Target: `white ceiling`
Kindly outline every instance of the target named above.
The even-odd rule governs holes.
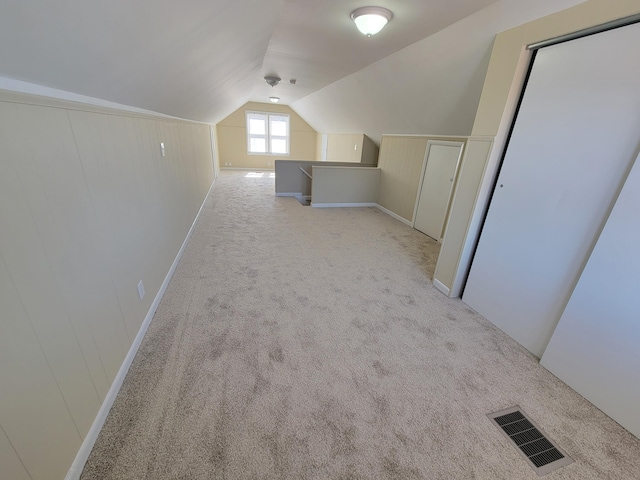
[[[360,0],[58,0],[11,0],[0,5],[0,76],[11,78],[175,116],[214,123],[249,100],[266,102],[274,94],[289,104],[413,43],[482,8],[496,0],[377,0],[373,3],[392,9],[395,17],[380,34],[369,39],[358,32],[349,16],[352,10],[368,3]],[[272,72],[284,79],[276,88],[270,88],[262,78]],[[288,82],[291,78],[298,80],[295,87]]]
[[[495,35],[497,33],[578,4],[583,0],[501,0],[439,31],[345,77],[293,103],[292,108],[310,123],[317,131],[325,133],[364,133],[379,143],[382,134],[418,134],[467,136],[471,134]]]
[[[394,12],[394,18],[382,32],[370,39],[359,33],[348,16],[353,9],[370,4],[367,0],[5,0],[0,3],[0,77],[17,80],[183,118],[216,123],[248,101],[267,102],[270,95],[280,96],[284,104],[296,104],[342,79],[347,79],[379,61],[446,28],[496,2],[491,0],[374,0],[374,4],[387,7]],[[496,4],[579,3],[575,0],[502,0]],[[470,74],[481,85],[486,58],[474,59]],[[284,80],[276,87],[269,87],[263,79],[266,74],[276,74]],[[484,38],[493,38],[495,25],[487,26]],[[414,57],[402,61],[419,63],[419,69],[425,69],[421,59]],[[294,86],[289,83],[292,78],[298,80]],[[457,79],[462,85],[470,79]]]

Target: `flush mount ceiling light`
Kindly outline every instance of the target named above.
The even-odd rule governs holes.
[[[375,7],[362,7],[355,10],[351,13],[351,18],[355,23],[360,32],[369,37],[379,32],[393,17],[393,13],[386,8],[373,6]]]
[[[269,99],[272,103],[275,103],[279,102],[280,98],[275,96],[270,96]]]
[[[268,85],[269,84],[272,87],[276,86],[281,80],[281,78],[277,76],[273,75],[268,75],[264,77],[264,79]]]

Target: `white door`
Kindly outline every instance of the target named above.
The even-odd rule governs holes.
[[[540,363],[640,439],[640,356],[637,351],[640,340],[640,303],[638,297],[640,262],[640,216],[637,209],[640,204],[640,157],[630,173],[566,308]]]
[[[538,357],[542,355],[572,292],[640,145],[640,58],[636,50],[640,42],[640,23],[540,49],[535,60],[485,222],[463,296],[465,302],[516,340]]]
[[[426,164],[423,170],[423,176],[416,204],[414,220],[414,228],[437,240],[442,238],[458,166],[464,144],[460,142],[428,141],[425,159]]]

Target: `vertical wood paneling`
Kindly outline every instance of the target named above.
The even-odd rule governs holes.
[[[8,479],[17,480],[29,480],[32,479],[8,439],[4,431],[0,425],[0,473]]]
[[[96,288],[80,290],[89,301],[88,305],[96,326],[96,340],[102,347],[102,360],[110,382],[114,379],[118,369],[136,332],[128,330],[121,308],[117,288],[117,265],[121,261],[114,252],[118,251],[120,244],[130,244],[130,233],[122,228],[122,221],[118,216],[117,201],[125,196],[124,188],[117,180],[117,164],[114,158],[123,153],[104,138],[108,133],[107,126],[99,122],[101,116],[83,112],[74,111],[68,112],[82,166],[88,194],[92,208],[93,220],[85,228],[89,229],[94,240],[94,248],[86,260],[89,264],[92,282]],[[126,148],[127,143],[124,138],[118,148]]]
[[[46,239],[44,246],[62,298],[96,391],[98,405],[108,390],[110,382],[96,348],[91,326],[91,306],[77,300],[87,282],[83,274],[91,263],[94,242],[88,229],[84,227],[82,231],[78,231],[77,225],[90,225],[92,221],[92,212],[81,163],[76,151],[75,144],[66,113],[58,109],[50,109],[51,115],[55,117],[55,128],[50,128],[46,123],[40,127],[39,136],[47,141],[41,142],[32,142],[39,162],[39,170],[42,181],[40,186],[44,197],[40,205],[42,209],[37,215],[36,220]],[[87,402],[87,408],[85,424],[79,427],[81,433],[93,421],[94,402]],[[45,118],[40,112],[35,111],[39,119]]]
[[[471,227],[473,219],[471,214],[478,196],[478,190],[487,160],[493,144],[490,139],[476,139],[470,138],[467,143],[460,166],[459,180],[451,203],[449,221],[434,274],[434,278],[449,289],[450,296],[457,297],[461,294],[462,285],[469,267],[471,254],[475,240],[467,238],[467,233]],[[477,223],[481,219],[476,219]]]
[[[0,101],[0,262],[0,449],[3,478],[63,479],[184,239],[213,178],[213,170],[209,126],[120,114],[112,111],[84,111],[17,103]],[[142,301],[138,298],[136,284],[142,278],[147,294]],[[160,155],[159,141],[167,144],[167,157]]]
[[[360,163],[362,156],[362,150],[364,135],[360,134],[328,134],[327,161]]]
[[[392,135],[383,135],[379,153],[378,166],[381,170],[379,190],[377,203],[381,206],[396,214],[410,222],[413,222],[413,215],[417,197],[426,150],[427,142],[431,140],[457,141],[466,142],[466,137],[411,136]]]
[[[57,178],[51,175],[52,165],[64,169],[68,156],[75,156],[71,132],[65,123],[64,112],[54,109],[15,105],[9,111],[10,121],[3,121],[1,128],[10,142],[5,142],[3,150],[13,167],[14,175],[7,174],[13,185],[5,185],[3,190],[12,191],[13,200],[3,212],[1,241],[4,259],[28,316],[34,328],[79,432],[88,430],[101,403],[90,375],[88,365],[79,342],[73,315],[77,310],[68,307],[61,286],[62,267],[72,252],[72,245],[61,241],[56,224],[56,213],[70,212],[74,203],[72,182],[65,180],[66,188],[56,184]],[[51,210],[52,202],[61,205],[60,210]],[[66,169],[73,177],[73,167]],[[4,114],[1,120],[9,120]]]
[[[0,304],[2,311],[0,326],[0,425],[27,469],[34,479],[63,478],[80,444],[81,440],[43,349],[29,317],[23,305],[5,262],[3,253],[0,257]],[[5,165],[0,162],[0,187],[4,194],[14,177],[7,177]],[[14,478],[6,473],[4,460],[0,465],[1,478]],[[4,222],[6,206],[3,201],[0,205],[0,222]],[[2,458],[14,456],[2,445]]]
[[[409,221],[413,220],[413,214],[428,137],[407,137],[383,136],[381,144],[378,166],[381,170],[378,198],[378,204],[405,219]]]

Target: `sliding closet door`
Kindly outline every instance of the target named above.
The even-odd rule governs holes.
[[[487,216],[465,290],[463,300],[540,358],[543,353],[602,228],[640,145],[640,58],[636,49],[640,42],[640,23],[540,49],[537,54]]]
[[[543,365],[639,438],[640,438],[640,305],[638,301],[638,277],[640,270],[640,215],[638,211],[640,204],[640,158],[637,159],[594,250],[541,360]]]

